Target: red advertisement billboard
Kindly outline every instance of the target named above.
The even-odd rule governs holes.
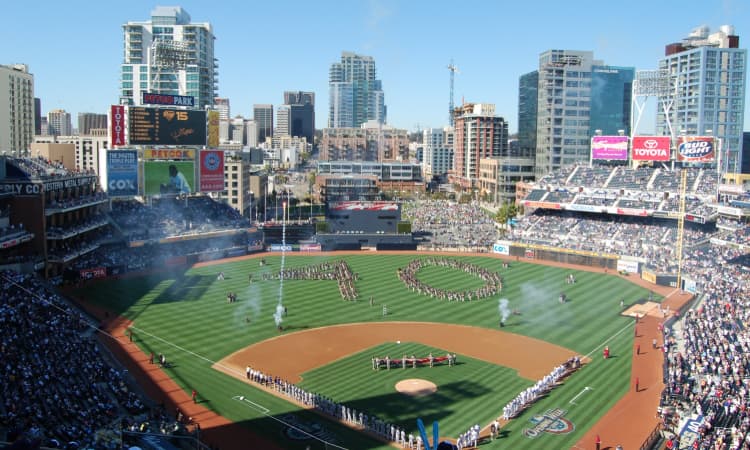
[[[111,130],[111,139],[112,147],[126,145],[125,134],[125,107],[121,105],[112,105],[111,108],[110,126]]]
[[[219,150],[200,150],[200,191],[205,192],[219,192],[224,190],[224,152]]]
[[[592,159],[601,160],[628,160],[628,136],[593,136],[591,142],[591,151]]]
[[[678,147],[677,158],[679,161],[694,162],[712,162],[715,158],[715,153],[714,138],[710,136],[684,136],[680,138],[680,142]]]
[[[671,140],[669,136],[634,136],[632,140],[632,160],[651,161],[670,161],[670,150]]]

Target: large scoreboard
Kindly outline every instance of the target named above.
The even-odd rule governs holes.
[[[185,110],[170,108],[131,107],[128,110],[128,128],[129,132],[128,141],[131,145],[189,145],[202,146],[206,145],[206,112],[199,110]]]

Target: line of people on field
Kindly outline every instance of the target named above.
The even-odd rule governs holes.
[[[265,373],[248,365],[246,369],[246,378],[250,381],[275,391],[285,396],[338,420],[360,428],[381,438],[411,449],[422,450],[422,439],[412,434],[407,434],[405,428],[391,423],[363,411],[359,411],[344,404],[339,403],[328,397],[304,389],[277,376],[273,376]]]
[[[406,354],[401,358],[390,358],[390,356],[381,357],[373,356],[371,360],[373,370],[379,370],[382,368],[389,370],[392,368],[406,368],[408,367],[415,368],[419,366],[424,366],[435,367],[433,365],[445,363],[450,367],[456,364],[457,355],[455,354],[448,353],[444,356],[434,356],[431,352],[427,357],[419,358],[412,355],[408,358]]]
[[[533,403],[556,386],[559,381],[581,367],[581,360],[579,356],[575,356],[570,358],[564,363],[555,367],[552,371],[534,384],[520,393],[503,408],[503,412],[502,419],[508,420],[516,416]]]

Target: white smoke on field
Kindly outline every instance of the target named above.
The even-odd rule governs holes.
[[[503,323],[505,322],[510,315],[511,311],[508,305],[509,305],[509,300],[505,298],[501,298],[499,301],[499,305],[498,306],[501,319],[499,320]]]
[[[277,304],[275,313],[273,315],[276,326],[279,327],[281,324],[283,320],[284,306],[280,303],[278,304]]]
[[[238,308],[235,310],[234,317],[235,322],[247,321],[248,323],[252,323],[260,318],[261,304],[261,298],[260,285],[256,282],[252,282],[244,291],[242,295],[238,296]]]
[[[521,297],[525,306],[526,305],[535,306],[541,304],[551,304],[551,302],[557,302],[559,296],[559,292],[555,292],[551,289],[540,287],[539,284],[532,282],[525,282],[520,287]]]

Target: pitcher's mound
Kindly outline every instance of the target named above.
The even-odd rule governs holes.
[[[429,381],[421,379],[407,379],[399,382],[395,385],[396,390],[401,393],[411,396],[420,397],[429,395],[435,393],[437,390],[437,386],[433,383]]]

